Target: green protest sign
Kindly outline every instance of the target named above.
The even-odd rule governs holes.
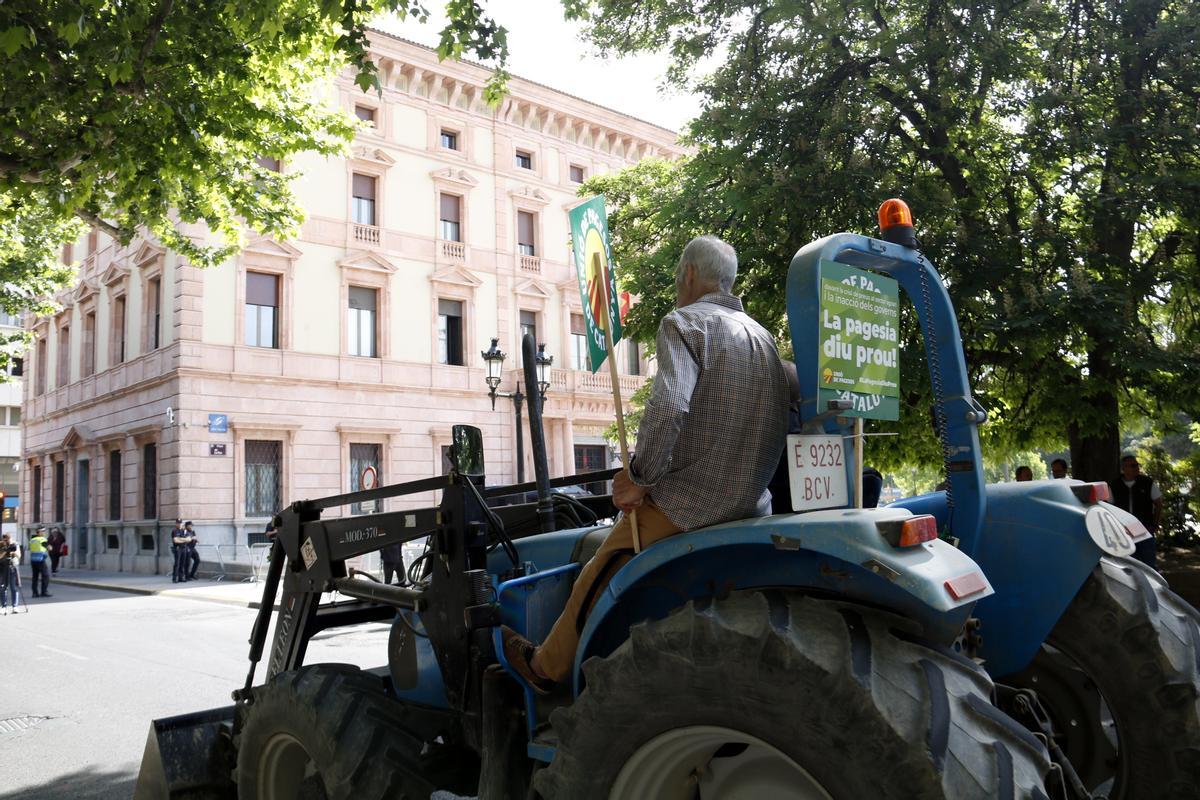
[[[894,421],[899,418],[899,288],[895,280],[830,261],[821,261],[820,266],[819,351],[818,364],[819,407],[823,409],[831,399],[851,400],[853,406],[843,415]]]
[[[587,201],[569,211],[570,231],[578,282],[585,320],[591,370],[594,374],[603,363],[608,354],[604,326],[611,326],[613,346],[621,340],[622,330],[615,279],[611,258],[604,197],[600,195]]]

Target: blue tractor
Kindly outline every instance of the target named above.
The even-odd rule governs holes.
[[[498,638],[502,623],[539,642],[558,617],[577,572],[601,544],[614,511],[609,497],[556,494],[551,488],[605,481],[612,471],[549,479],[537,401],[532,403],[530,425],[538,479],[535,484],[487,487],[480,431],[456,425],[450,475],[299,503],[280,513],[260,613],[251,636],[250,671],[232,706],[156,721],[152,724],[135,798],[241,797],[247,800],[426,798],[438,790],[484,798],[732,800],[736,798],[1196,798],[1200,777],[1200,618],[1151,570],[1127,557],[1143,530],[1106,502],[1106,486],[1061,480],[984,486],[977,431],[986,414],[970,395],[956,319],[940,277],[911,241],[911,220],[902,219],[879,239],[843,233],[809,244],[790,263],[788,302],[806,431],[843,436],[851,430],[842,405],[818,405],[815,318],[820,265],[831,261],[892,276],[912,299],[925,341],[950,488],[879,509],[833,508],[732,522],[664,539],[622,566],[582,624],[574,677],[548,698],[537,695],[505,664]],[[386,664],[370,671],[340,664],[305,664],[305,645],[321,629],[370,621],[391,621]],[[427,542],[404,587],[383,585],[347,567],[348,560],[393,543]],[[330,508],[438,491],[434,508],[323,518]],[[488,500],[532,491],[538,502],[496,507]],[[266,679],[255,684],[256,665],[267,654]],[[532,371],[526,370],[528,396],[538,398]],[[525,365],[536,361],[527,336]]]

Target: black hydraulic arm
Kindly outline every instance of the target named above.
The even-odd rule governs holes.
[[[340,506],[434,490],[445,489],[451,482],[450,476],[444,475],[436,477],[338,495],[314,500],[306,500],[294,505],[302,505],[307,508],[317,511]]]
[[[252,686],[257,665],[261,659],[265,645],[270,622],[270,618],[276,597],[285,559],[281,543],[277,538],[272,544],[269,555],[269,564],[262,599],[250,637],[249,669],[242,695],[249,692]],[[234,700],[241,699],[235,691]]]
[[[556,530],[553,504],[550,494],[549,474],[542,420],[542,401],[535,371],[536,355],[536,347],[533,336],[527,333],[523,336],[522,351],[524,379],[529,400],[529,421],[537,490],[537,513],[542,533]]]
[[[611,480],[620,469],[614,468],[548,479],[549,488],[557,488]],[[511,485],[489,487],[483,491],[484,498],[492,498],[515,494],[521,494],[533,491],[538,487],[536,481]]]

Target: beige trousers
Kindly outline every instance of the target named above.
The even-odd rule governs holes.
[[[570,596],[562,613],[537,651],[539,666],[556,683],[565,680],[572,670],[579,641],[579,636],[594,605],[617,571],[633,558],[633,537],[629,516],[624,516],[614,527],[597,552],[583,567],[573,586]],[[638,510],[637,515],[640,541],[643,549],[660,540],[681,532],[648,498]]]

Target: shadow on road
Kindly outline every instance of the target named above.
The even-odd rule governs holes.
[[[127,771],[109,771],[86,768],[57,777],[37,787],[26,786],[16,790],[7,790],[0,784],[0,800],[13,800],[33,798],[40,800],[128,800],[132,795],[137,776]]]

